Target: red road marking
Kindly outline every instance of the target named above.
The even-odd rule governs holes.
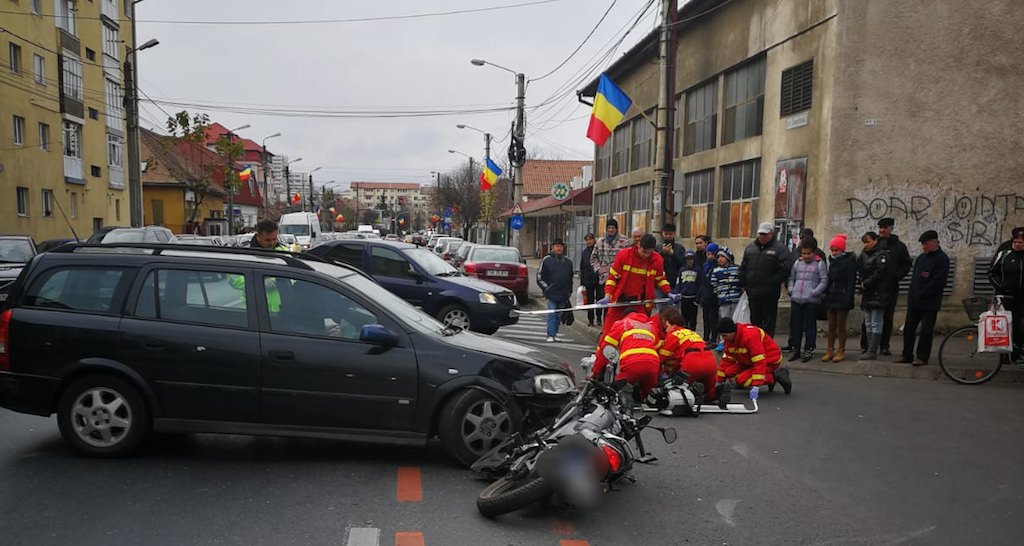
[[[560,540],[560,546],[589,546],[589,542],[585,540]]]
[[[395,546],[423,546],[425,545],[423,533],[419,532],[396,532],[395,537]]]
[[[579,534],[575,528],[570,522],[557,518],[556,518],[551,521],[552,530],[557,534],[563,536],[570,536]]]
[[[420,502],[423,500],[422,487],[421,472],[418,467],[399,467],[397,477],[397,502]]]

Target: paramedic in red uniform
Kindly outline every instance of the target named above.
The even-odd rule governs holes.
[[[704,388],[703,402],[719,401],[719,406],[724,408],[729,400],[729,394],[722,393],[721,397],[716,389],[730,390],[728,382],[718,385],[717,372],[717,364],[713,351],[706,349],[706,341],[697,333],[683,327],[684,319],[678,308],[666,307],[652,320],[660,320],[662,332],[667,332],[662,336],[664,341],[658,351],[662,361],[662,371],[670,375],[680,370],[686,373],[690,383],[701,383]]]
[[[723,382],[733,379],[737,387],[751,388],[766,384],[773,388],[776,381],[781,385],[788,396],[792,387],[788,368],[781,368],[782,352],[778,345],[763,329],[750,324],[736,323],[729,317],[723,317],[719,323],[719,331],[724,341],[724,349],[718,372],[718,381]]]
[[[605,322],[612,325],[600,340],[592,372],[592,377],[599,379],[603,376],[605,369],[609,362],[602,352],[606,346],[616,347],[619,354],[618,371],[615,380],[624,379],[640,388],[640,400],[645,399],[650,391],[657,386],[661,363],[657,348],[660,342],[660,325],[645,313],[640,311],[630,313],[614,323]]]
[[[670,297],[671,288],[664,276],[664,266],[662,256],[654,251],[656,240],[653,235],[647,234],[642,236],[638,244],[620,251],[616,256],[609,270],[609,274],[604,286],[605,297],[597,302],[602,304],[656,299],[656,290],[660,290],[665,296]],[[606,315],[602,336],[608,332],[612,325],[628,312],[641,310],[641,306],[631,307],[609,307]],[[649,311],[653,304],[646,304],[642,310]]]

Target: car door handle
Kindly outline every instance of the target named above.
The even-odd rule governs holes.
[[[285,362],[294,361],[295,357],[293,351],[279,350],[274,350],[269,352],[270,360],[281,362]]]
[[[162,342],[153,340],[143,340],[142,343],[143,348],[157,350],[162,349],[166,346]]]

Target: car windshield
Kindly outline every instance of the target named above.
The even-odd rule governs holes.
[[[476,248],[471,256],[472,260],[482,262],[500,262],[519,263],[520,259],[518,251],[513,248]]]
[[[301,236],[310,236],[310,229],[308,225],[304,224],[284,224],[279,227],[280,233]]]
[[[404,325],[416,331],[431,334],[444,334],[445,326],[428,315],[382,287],[373,281],[359,274],[338,266],[321,262],[307,261],[306,263],[315,270],[335,278],[356,292],[361,294],[389,312]]]
[[[0,262],[13,263],[26,263],[35,253],[31,243],[26,239],[0,239]]]
[[[145,232],[141,230],[113,230],[106,235],[101,241],[103,244],[116,243],[140,243],[145,241]]]
[[[420,248],[408,249],[404,251],[405,255],[417,264],[430,275],[435,276],[451,276],[458,273],[458,270],[432,252],[428,250]]]

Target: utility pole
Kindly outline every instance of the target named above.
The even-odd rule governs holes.
[[[520,202],[523,190],[522,166],[525,162],[525,150],[520,153],[517,147],[524,147],[525,127],[525,75],[517,72],[516,76],[517,92],[517,105],[515,137],[513,144],[514,159],[511,163],[515,169],[514,174],[512,194],[512,206]],[[520,230],[512,230],[512,246],[520,250]]]
[[[227,138],[227,146],[225,149],[225,184],[227,191],[229,228],[228,235],[235,235],[234,212],[234,198],[235,188],[231,177],[233,169],[232,168],[231,147],[233,134],[229,131],[226,136]]]
[[[674,180],[673,157],[675,74],[675,53],[676,49],[674,23],[677,12],[677,0],[662,0],[662,22],[660,36],[660,73],[659,100],[656,121],[656,145],[655,156],[661,164],[656,169],[657,181],[653,196],[652,217],[653,229],[657,230],[670,221],[675,222],[671,213],[673,206],[669,191],[672,187]],[[642,226],[647,230],[648,226]]]
[[[138,93],[137,62],[137,52],[159,44],[158,40],[154,39],[149,40],[140,46],[136,46],[136,11],[135,6],[140,0],[131,1],[131,22],[132,46],[126,53],[123,68],[125,78],[124,85],[124,103],[126,119],[126,138],[127,142],[129,213],[131,227],[140,227],[144,226],[143,191],[141,179],[141,166],[139,136]]]
[[[286,209],[292,206],[291,200],[292,200],[291,192],[290,173],[289,162],[285,160],[285,167],[286,189]]]
[[[314,190],[313,185],[313,175],[311,171],[308,178],[309,188],[309,199],[306,200],[309,202],[309,212],[313,212],[312,198]],[[305,211],[305,205],[304,208]]]

